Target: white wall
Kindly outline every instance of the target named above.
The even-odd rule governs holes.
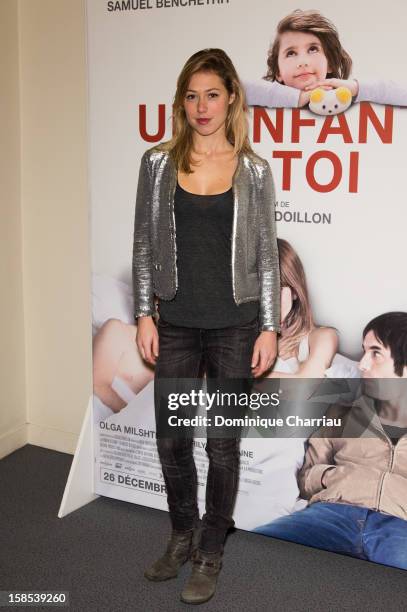
[[[84,1],[77,0],[20,0],[21,108],[22,129],[21,150],[21,192],[23,215],[24,310],[26,325],[27,395],[28,439],[30,443],[73,453],[83,416],[91,390],[91,333],[89,281],[90,277],[87,166],[87,102]]]
[[[87,105],[85,11],[83,0],[3,0],[0,9],[0,54],[2,86],[1,103],[2,107],[0,169],[1,174],[2,214],[0,249],[2,291],[1,310],[2,349],[0,359],[2,391],[0,426],[0,453],[5,455],[26,442],[66,452],[73,452],[91,390],[91,343],[89,218],[87,171]],[[9,436],[17,430],[21,435]]]
[[[0,279],[1,289],[0,312],[0,336],[1,340],[0,361],[0,458],[26,443],[26,412],[24,332],[22,269],[22,250],[20,188],[20,133],[19,88],[18,7],[16,2],[7,0],[0,4],[0,150]]]

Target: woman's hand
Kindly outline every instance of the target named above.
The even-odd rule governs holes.
[[[141,355],[144,360],[153,365],[155,365],[158,356],[159,344],[158,332],[153,320],[152,316],[140,316],[137,321],[137,331],[136,340],[137,346]]]
[[[257,338],[254,346],[251,366],[252,368],[252,373],[254,377],[258,377],[271,368],[277,356],[277,333],[273,331],[262,331]]]
[[[328,78],[330,79],[325,79],[305,88],[304,92],[305,91],[309,91],[319,87],[326,89],[336,89],[340,87],[347,87],[351,91],[352,97],[356,97],[359,92],[359,86],[358,81],[354,79],[350,79],[346,80],[334,78]]]

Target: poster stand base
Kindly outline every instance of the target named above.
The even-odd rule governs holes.
[[[65,488],[60,508],[57,517],[62,518],[72,512],[89,503],[99,497],[94,491],[93,467],[94,463],[93,448],[92,395],[89,400],[74,456]]]

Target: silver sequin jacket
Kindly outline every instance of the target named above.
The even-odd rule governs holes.
[[[234,211],[231,243],[231,265],[233,296],[236,304],[260,300],[260,330],[280,331],[280,290],[279,267],[275,221],[275,191],[270,168],[267,161],[253,154],[240,154],[233,180]],[[155,315],[154,295],[166,301],[174,298],[178,285],[176,250],[176,234],[174,208],[174,197],[177,181],[177,172],[169,153],[158,146],[146,151],[141,159],[135,214],[132,269],[133,275],[134,317]]]

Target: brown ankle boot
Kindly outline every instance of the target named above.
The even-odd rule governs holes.
[[[190,530],[186,532],[178,532],[173,530],[169,538],[166,553],[156,561],[144,572],[144,576],[151,581],[161,581],[176,577],[181,566],[187,561],[190,556],[192,548],[192,541],[194,530]]]
[[[207,553],[197,549],[192,556],[192,573],[186,585],[181,594],[181,599],[184,603],[197,604],[203,603],[209,600],[215,594],[217,580],[222,564],[222,552],[216,553]]]

